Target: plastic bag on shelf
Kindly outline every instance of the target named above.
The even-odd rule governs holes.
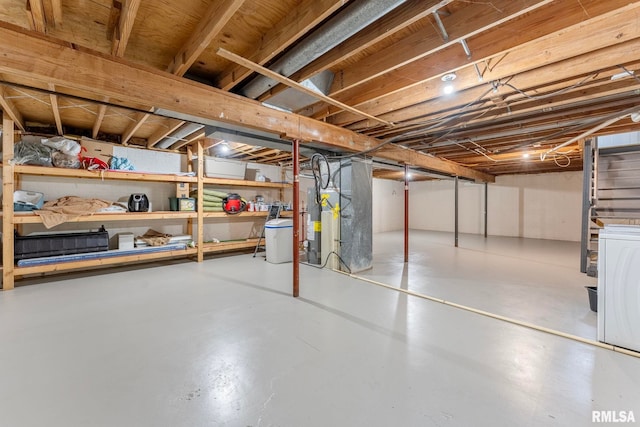
[[[124,157],[111,156],[110,164],[110,168],[114,170],[125,170],[134,171],[135,169],[133,165],[129,160],[128,158]]]
[[[22,164],[44,166],[52,166],[52,154],[51,156],[52,149],[38,142],[30,141],[23,141],[16,142],[14,149],[14,164]]]
[[[54,137],[47,139],[42,139],[41,143],[47,146],[57,150],[67,155],[72,156],[78,156],[80,152],[81,148],[80,144],[78,142],[62,137]]]
[[[67,155],[60,151],[54,150],[51,155],[52,159],[53,166],[63,168],[70,168],[77,169],[81,167],[81,162],[77,155]]]

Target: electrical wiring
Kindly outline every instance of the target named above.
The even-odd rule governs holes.
[[[464,111],[472,105],[480,101],[488,94],[494,90],[493,85],[492,87],[480,95],[479,97],[460,108],[457,113],[449,116],[443,120],[432,124],[426,128],[407,132],[390,138],[371,148],[357,152],[338,156],[330,156],[329,159],[345,159],[365,155],[378,150],[383,147],[391,143],[396,142],[414,135],[422,134],[430,130],[443,125],[461,116]],[[415,125],[425,124],[434,122],[430,120],[428,121],[415,123]],[[446,134],[438,138],[440,139],[446,135]]]
[[[351,274],[351,270],[349,267],[340,256],[337,252],[333,251],[331,251],[327,256],[325,259],[324,263],[321,265],[316,265],[306,262],[301,262],[301,264],[307,265],[316,268],[321,269],[325,268],[331,255],[335,255],[338,259],[341,264],[347,269],[349,274]]]
[[[558,155],[554,154],[553,156],[553,160],[556,165],[561,168],[566,168],[570,166],[571,162],[571,160],[569,156],[567,155]],[[565,158],[567,162],[566,164],[562,164],[558,162],[558,157],[563,157]]]
[[[501,85],[509,87],[515,91],[519,93],[525,97],[532,100],[540,100],[559,95],[563,94],[568,91],[576,88],[582,86],[586,82],[591,79],[597,77],[598,73],[595,73],[570,86],[566,87],[554,92],[543,95],[533,96],[526,93],[520,89],[510,83],[499,83]]]

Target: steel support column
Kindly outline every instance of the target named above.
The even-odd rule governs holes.
[[[487,238],[488,234],[488,183],[485,182],[484,185],[484,237]]]
[[[408,165],[405,164],[404,177],[404,262],[407,263],[409,255],[409,174]]]
[[[458,225],[459,215],[459,179],[456,175],[454,180],[455,184],[455,198],[454,227],[454,231],[455,247],[458,247],[459,235],[459,229]]]
[[[299,140],[295,139],[292,143],[293,182],[293,243],[293,297],[299,297],[299,260],[300,256],[299,245],[300,209],[299,196]]]

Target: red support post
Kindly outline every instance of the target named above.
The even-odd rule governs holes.
[[[295,139],[292,143],[293,177],[293,261],[293,297],[299,297],[299,260],[300,256],[299,243],[300,213],[299,192],[299,140]]]
[[[409,171],[408,166],[409,165],[405,164],[404,177],[404,262],[407,263],[409,256]]]

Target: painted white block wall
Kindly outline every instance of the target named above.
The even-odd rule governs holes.
[[[380,179],[373,179],[372,190],[373,211],[372,214],[372,225],[373,233],[392,231],[403,230],[404,226],[404,183],[399,181],[386,180]]]
[[[582,190],[582,172],[564,172],[543,174],[498,176],[495,183],[489,185],[488,234],[493,235],[558,240],[580,241]],[[454,228],[454,181],[415,182],[410,184],[410,228],[452,232]],[[464,182],[459,183],[459,229],[461,233],[483,234],[484,185]],[[374,196],[374,207],[379,203]]]

